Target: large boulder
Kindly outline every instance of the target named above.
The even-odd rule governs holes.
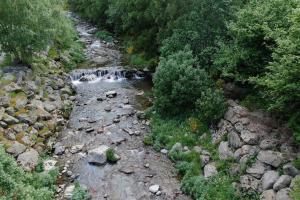
[[[278,180],[275,183],[273,187],[274,190],[277,191],[278,191],[289,186],[292,180],[292,177],[287,175],[284,175],[280,176]]]
[[[275,184],[275,183],[279,178],[279,173],[276,171],[270,170],[272,171],[267,171],[263,176],[261,182],[262,180],[262,186],[263,190],[265,190],[272,189],[274,184]]]
[[[6,150],[7,153],[11,154],[16,157],[20,154],[24,152],[26,150],[26,146],[16,141],[7,149]]]
[[[270,151],[272,150],[269,150],[265,151],[260,151],[257,157],[257,159],[264,163],[265,163],[277,168],[278,167],[283,163],[283,157],[281,153],[280,152]]]
[[[107,161],[106,152],[109,148],[109,147],[105,145],[101,145],[100,147],[93,149],[89,151],[88,152],[88,161],[90,164],[97,165],[104,165]]]
[[[286,164],[283,166],[283,171],[285,175],[288,175],[294,177],[298,175],[299,174],[299,170],[290,163]]]
[[[17,161],[23,168],[26,171],[32,171],[37,166],[39,158],[39,155],[37,151],[33,149],[30,149],[30,150],[23,153],[18,156]]]
[[[286,189],[281,189],[281,190],[277,192],[276,196],[276,200],[291,200],[293,199],[289,196],[290,190],[289,188],[284,188]]]
[[[223,142],[225,141],[221,142],[218,149],[219,153],[219,157],[221,160],[225,160],[231,158],[235,157],[234,156],[234,155],[230,148],[229,147],[228,142]]]
[[[257,160],[252,166],[246,169],[246,172],[251,175],[255,177],[256,178],[260,179],[263,175],[267,168],[264,163],[261,162]]]

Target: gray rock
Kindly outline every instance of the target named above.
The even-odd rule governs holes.
[[[266,139],[262,140],[259,146],[261,149],[266,150],[270,150],[275,148],[277,144],[277,141],[270,139]]]
[[[45,160],[43,163],[44,172],[45,171],[50,171],[55,169],[57,167],[55,166],[57,162],[56,160]]]
[[[112,109],[110,105],[106,105],[108,106],[105,106],[104,110],[107,112],[110,112]]]
[[[84,145],[76,145],[72,146],[72,148],[70,150],[71,153],[74,154],[79,152],[83,149]]]
[[[238,134],[239,133],[234,132],[236,131],[231,131],[230,133],[229,131],[228,138],[229,146],[234,148],[238,148],[242,146],[243,144],[243,143]]]
[[[243,188],[247,190],[251,189],[253,190],[257,190],[259,189],[260,181],[257,179],[249,175],[244,175],[240,177],[240,180],[241,188]]]
[[[11,125],[19,123],[19,120],[14,117],[10,116],[11,115],[4,114],[3,116],[3,120],[7,125]]]
[[[97,165],[104,165],[107,161],[106,152],[109,148],[109,147],[105,145],[101,145],[101,146],[92,150],[88,151],[88,161],[90,164]]]
[[[8,96],[3,96],[1,97],[0,98],[0,107],[4,107],[5,108],[9,106],[10,102],[10,97]]]
[[[59,142],[57,143],[52,147],[55,149],[54,152],[55,155],[60,155],[64,154],[65,150],[65,146],[64,146]]]
[[[138,111],[136,114],[136,115],[139,120],[143,120],[146,119],[145,113],[142,111]]]
[[[260,200],[277,200],[275,199],[276,195],[276,192],[275,194],[274,190],[267,190],[263,192],[260,197]]]
[[[10,93],[13,92],[21,92],[22,90],[22,88],[18,85],[15,83],[14,82],[10,83],[10,84],[5,86],[4,89],[5,91]]]
[[[12,144],[13,145],[6,150],[7,153],[11,154],[16,157],[20,154],[22,153],[26,150],[26,146],[16,141]]]
[[[23,168],[26,171],[31,171],[37,166],[39,158],[39,155],[37,151],[33,149],[31,149],[28,151],[23,153],[18,156],[17,161]]]
[[[280,152],[270,151],[272,150],[269,150],[265,151],[260,151],[257,157],[257,159],[264,163],[265,163],[277,168],[278,167],[283,163],[283,157],[281,153]]]
[[[152,185],[149,187],[149,191],[154,194],[156,194],[158,191],[159,193],[160,187],[159,185]]]
[[[216,167],[214,163],[209,163],[211,164],[207,164],[204,168],[204,177],[207,178],[211,177],[218,174],[217,168]]]
[[[229,158],[233,158],[234,156],[233,152],[231,150],[228,145],[228,142],[224,142],[224,141],[220,143],[218,150],[219,154],[219,158],[222,160],[225,160]]]
[[[241,133],[241,137],[245,143],[252,145],[254,145],[258,144],[259,140],[259,135],[255,133],[251,132],[247,130],[242,130]]]
[[[210,156],[206,155],[200,155],[200,157],[201,165],[204,166],[208,164],[210,160]]]
[[[289,197],[289,195],[290,189],[288,188],[284,188],[286,189],[281,189],[281,190],[277,192],[276,196],[276,200],[291,200],[293,199]]]
[[[292,180],[292,177],[287,175],[284,175],[280,176],[278,180],[275,183],[273,187],[274,190],[277,191],[278,191],[289,186]]]
[[[5,108],[4,107],[0,107],[0,120],[2,120],[4,116],[5,112]]]
[[[97,79],[97,76],[94,74],[90,74],[88,75],[82,76],[79,80],[80,82],[84,82],[93,81]]]
[[[178,142],[174,144],[170,151],[170,153],[177,152],[182,152],[183,150],[182,144]]]
[[[284,174],[294,177],[298,175],[299,174],[299,170],[290,163],[287,164],[286,163],[283,167],[283,170]]]
[[[263,190],[265,190],[272,189],[274,184],[275,184],[275,183],[279,178],[279,173],[276,171],[270,170],[272,171],[268,171],[263,175],[262,180],[262,186]]]
[[[261,162],[257,160],[252,166],[246,169],[246,172],[251,175],[255,177],[256,178],[260,179],[263,175],[267,168],[266,168],[265,164],[264,164]]]

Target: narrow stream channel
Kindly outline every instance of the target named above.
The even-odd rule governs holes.
[[[78,69],[71,72],[70,76],[76,90],[76,103],[71,114],[67,130],[63,131],[60,139],[61,145],[65,146],[67,150],[61,157],[61,162],[65,163],[69,166],[67,170],[77,175],[78,182],[86,187],[93,199],[98,200],[106,199],[113,200],[176,200],[184,200],[189,198],[181,194],[179,182],[176,178],[176,174],[172,165],[167,156],[156,152],[149,147],[145,147],[143,143],[143,136],[150,132],[148,120],[138,118],[138,113],[146,108],[149,103],[143,94],[151,89],[151,83],[147,81],[143,72],[125,70],[122,66],[122,56],[117,47],[99,40],[91,34],[96,29],[89,24],[77,19],[77,29],[81,39],[86,45],[86,53],[91,67],[86,66],[85,69]],[[98,147],[101,145],[106,145],[114,149],[121,159],[114,165],[108,164],[100,166],[91,165],[88,161],[88,151]],[[157,194],[153,194],[149,191],[149,187],[156,184],[160,186],[161,193]],[[85,145],[80,151],[71,153],[70,149],[76,145]],[[115,91],[117,95],[113,98],[109,98],[104,94],[109,91]],[[66,184],[70,184],[66,179]]]

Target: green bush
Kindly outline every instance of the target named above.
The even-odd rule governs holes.
[[[298,178],[300,177],[296,178],[295,183],[290,193],[290,196],[295,200],[296,200],[300,199],[300,178]]]
[[[110,163],[116,163],[118,160],[117,156],[116,158],[116,153],[114,149],[110,148],[106,151],[107,162],[108,161]]]
[[[203,91],[201,97],[197,100],[196,105],[196,110],[197,114],[202,121],[208,123],[214,123],[218,122],[219,119],[222,118],[227,109],[224,96],[222,91],[220,90],[216,90],[208,89],[205,91]]]
[[[90,195],[88,194],[87,190],[82,187],[81,187],[79,183],[76,183],[75,186],[75,188],[72,195],[72,200],[87,200],[91,199]]]
[[[5,153],[2,147],[0,149],[0,193],[1,199],[5,200],[16,199],[28,200],[37,199],[46,200],[50,200],[54,199],[56,179],[58,173],[57,171],[53,171],[48,174],[44,172],[40,173],[35,172],[31,173],[24,172],[15,162],[14,158]]]
[[[211,87],[212,83],[208,75],[204,70],[196,68],[197,60],[193,56],[191,51],[186,48],[184,51],[180,51],[171,55],[166,58],[161,58],[161,60],[154,76],[153,83],[154,81],[154,96],[156,97],[154,105],[156,109],[159,113],[173,115],[185,113],[192,111],[195,107],[195,103],[201,96],[202,91],[206,90]]]

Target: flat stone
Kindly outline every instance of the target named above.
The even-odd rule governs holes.
[[[262,189],[265,190],[272,189],[274,184],[275,184],[275,183],[279,178],[279,173],[276,171],[268,171],[263,175],[262,180]]]
[[[11,116],[7,114],[4,114],[3,117],[2,121],[3,120],[7,125],[11,125],[19,123],[19,120],[14,117]]]
[[[121,172],[125,174],[130,174],[134,173],[134,167],[130,166],[124,166],[126,167],[122,167],[122,168],[118,170]]]
[[[292,177],[287,175],[284,175],[280,176],[278,180],[275,183],[273,187],[274,190],[277,191],[278,191],[284,188],[289,187],[290,184],[292,180]]]
[[[272,150],[269,150],[265,151],[260,151],[257,157],[257,159],[264,163],[265,163],[277,168],[278,167],[283,163],[283,157],[281,153],[280,152],[270,151]]]
[[[168,152],[168,150],[166,149],[162,149],[160,152],[163,154],[167,154]]]
[[[88,128],[87,130],[86,128],[86,133],[90,133],[94,131],[94,128]]]

